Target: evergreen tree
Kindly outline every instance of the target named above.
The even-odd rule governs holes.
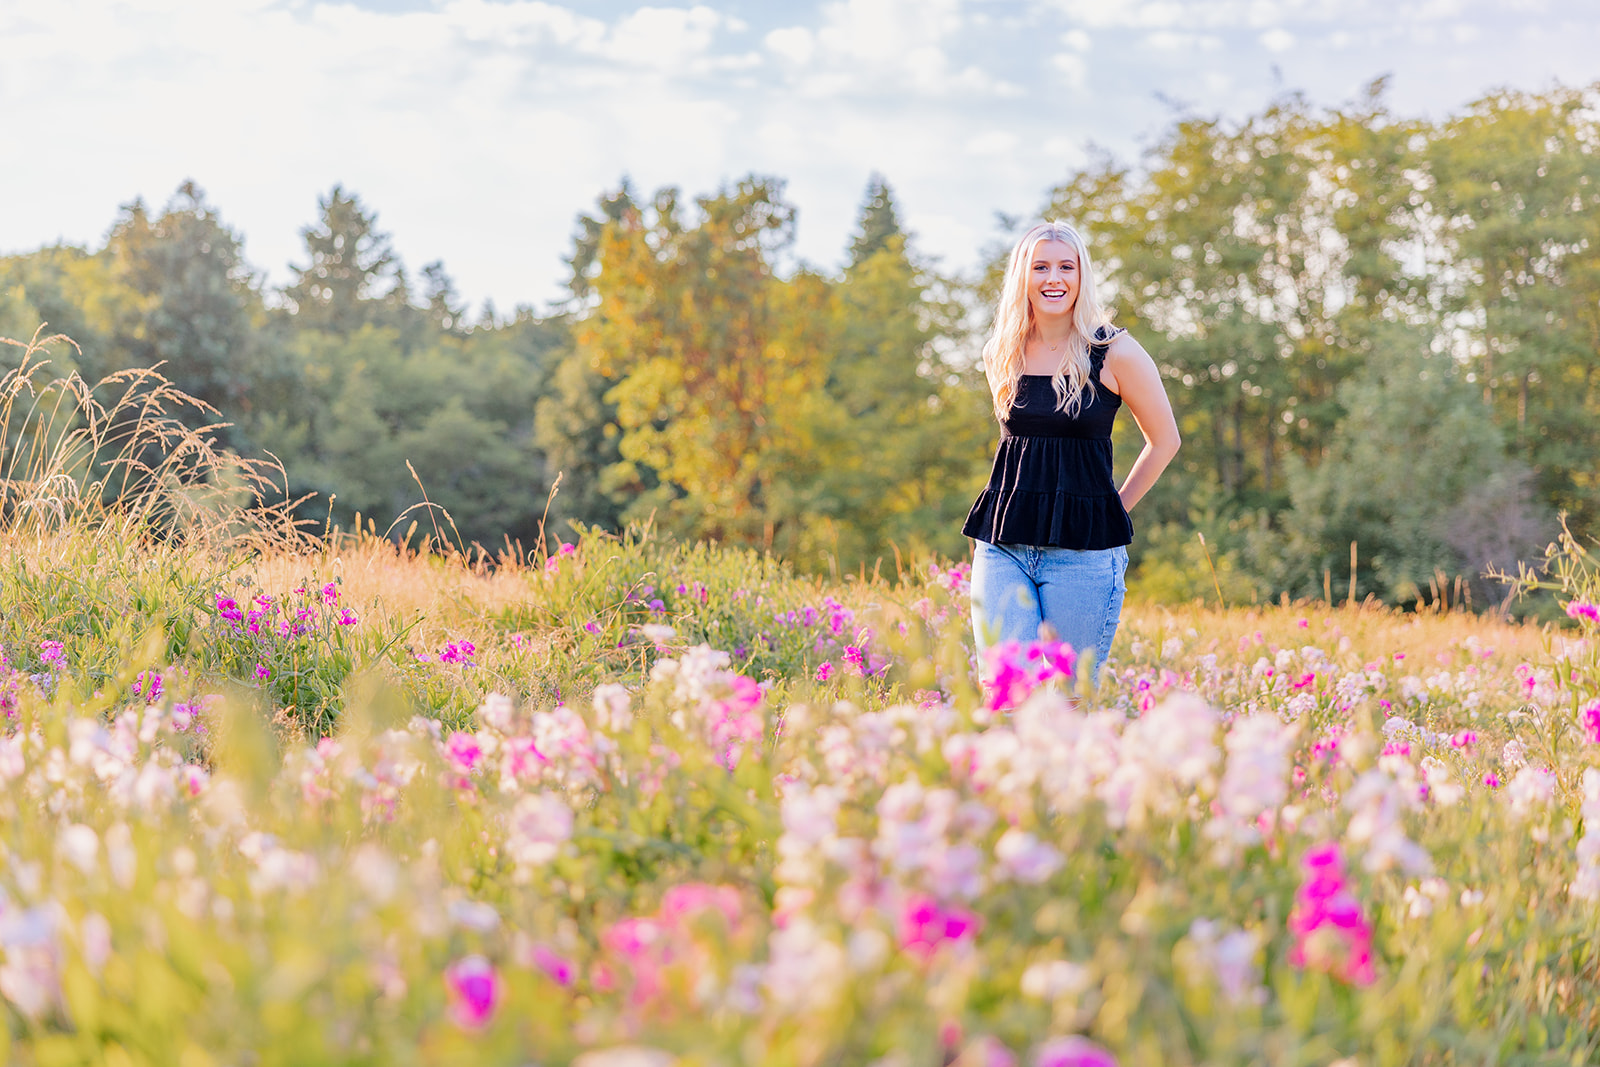
[[[869,180],[866,195],[858,218],[857,233],[851,243],[849,265],[852,270],[858,267],[874,254],[896,242],[904,243],[904,236],[891,189],[882,174],[874,173]]]
[[[105,251],[114,277],[139,296],[137,305],[115,323],[110,340],[123,365],[162,366],[162,372],[185,392],[213,406],[230,425],[217,431],[220,442],[238,448],[247,440],[247,428],[256,406],[281,404],[289,368],[271,333],[263,333],[264,309],[251,271],[242,259],[239,237],[223,223],[194,182],[185,182],[159,216],[152,219],[142,203],[128,204],[112,231]],[[182,414],[192,422],[214,423],[217,417],[193,411]]]
[[[376,229],[376,215],[366,210],[358,198],[336,185],[327,197],[319,199],[320,223],[301,230],[309,258],[308,266],[292,268],[296,279],[283,293],[292,304],[300,328],[321,329],[348,335],[376,318],[379,309],[399,284],[400,293],[408,295],[388,235]]]

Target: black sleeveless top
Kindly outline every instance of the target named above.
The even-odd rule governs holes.
[[[965,536],[991,543],[1096,550],[1126,545],[1132,541],[1132,522],[1118,495],[1113,476],[1111,430],[1122,399],[1100,384],[1100,372],[1111,337],[1090,346],[1091,372],[1076,416],[1056,410],[1057,400],[1050,376],[1022,375],[1009,415],[1001,424],[1000,439],[989,482],[976,500],[962,529]]]

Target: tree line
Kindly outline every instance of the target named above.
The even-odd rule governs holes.
[[[647,517],[672,533],[770,549],[806,569],[859,569],[922,549],[963,556],[960,522],[987,471],[995,431],[976,354],[1007,242],[1026,220],[1001,218],[985,273],[951,278],[915,250],[884,179],[870,182],[843,269],[781,268],[797,222],[778,179],[751,177],[697,198],[670,187],[645,196],[625,183],[576,219],[565,303],[548,311],[469,312],[440,262],[409,273],[367,204],[341,187],[324,196],[288,285],[272,291],[240,253],[241,239],[191,182],[157,213],[138,201],[124,208],[101,248],[54,246],[0,259],[0,336],[27,337],[43,321],[80,345],[54,358],[90,380],[127,366],[155,366],[231,423],[217,432],[229,448],[282,460],[288,494],[317,522],[386,524],[424,496],[447,511],[463,544],[526,545],[575,521],[613,529]],[[1334,593],[1405,603],[1436,598],[1459,575],[1481,604],[1497,592],[1481,573],[1538,554],[1564,512],[1580,534],[1600,518],[1600,281],[1598,88],[1495,93],[1436,123],[1392,113],[1377,82],[1356,103],[1326,110],[1292,95],[1241,121],[1183,117],[1136,163],[1102,155],[1063,177],[1040,208],[1087,233],[1116,316],[1158,359],[1186,440],[1175,466],[1136,512],[1135,560],[1145,591],[1174,598],[1221,594],[1230,601]],[[1123,419],[1117,453],[1124,465],[1138,452],[1137,428]]]

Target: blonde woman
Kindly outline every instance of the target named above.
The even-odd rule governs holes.
[[[1158,371],[1148,353],[1125,331],[1115,329],[1096,296],[1090,254],[1081,236],[1069,225],[1050,221],[1031,228],[1012,250],[990,336],[982,351],[1001,436],[989,482],[973,506],[962,531],[976,541],[972,574],[972,617],[980,654],[996,641],[1033,641],[1045,622],[1081,655],[1093,655],[1096,675],[1107,657],[1119,622],[1132,524],[1128,514],[1155,482],[1180,447],[1179,432]],[[1119,490],[1113,477],[1111,433],[1115,415],[1126,404],[1146,442]]]

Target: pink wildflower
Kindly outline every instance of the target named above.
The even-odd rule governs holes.
[[[152,671],[141,671],[132,685],[132,694],[142,697],[147,703],[153,702],[159,698],[163,689],[163,679],[159,673]]]
[[[482,746],[474,735],[463,731],[453,731],[446,741],[446,755],[455,769],[464,774],[471,774],[484,753]]]
[[[45,640],[39,644],[41,662],[53,670],[60,669],[64,656],[64,646],[62,642]]]
[[[479,1030],[488,1024],[503,995],[503,983],[491,964],[483,956],[471,955],[455,962],[446,969],[444,976],[452,1016],[458,1025],[469,1030]]]
[[[1376,978],[1372,958],[1372,931],[1361,911],[1360,904],[1345,881],[1340,853],[1336,843],[1327,843],[1310,849],[1301,862],[1307,876],[1296,895],[1296,901],[1288,921],[1288,928],[1296,936],[1288,958],[1295,967],[1322,970],[1345,982],[1358,985],[1370,985]]]
[[[1073,1035],[1049,1040],[1039,1047],[1035,1054],[1035,1067],[1117,1067],[1117,1061],[1109,1051],[1082,1036]]]
[[[825,683],[832,677],[834,666],[831,661],[825,661],[817,668],[815,676],[818,683]]]
[[[574,976],[575,968],[572,962],[542,944],[534,947],[532,957],[535,966],[562,987],[571,986]]]
[[[946,942],[956,944],[974,937],[981,923],[980,916],[960,908],[943,908],[931,897],[916,893],[907,899],[899,917],[899,935],[902,949],[911,955],[926,959],[931,956]]]
[[[255,668],[254,673],[257,679],[261,681],[265,681],[271,678],[273,672],[262,663],[258,663]]]
[[[332,605],[338,601],[340,593],[337,583],[329,582],[322,589],[321,593],[325,604]]]
[[[1576,620],[1585,620],[1592,623],[1600,623],[1600,607],[1595,604],[1579,601],[1571,601],[1566,607],[1566,612],[1568,616]]]
[[[1411,748],[1409,742],[1399,741],[1391,741],[1386,743],[1381,753],[1384,756],[1409,756],[1411,753]]]
[[[1450,740],[1451,746],[1460,749],[1467,749],[1472,747],[1478,742],[1478,737],[1474,730],[1463,730],[1453,735]]]
[[[357,624],[359,619],[356,613],[348,608],[344,608],[337,620],[338,625],[343,626],[352,626]]]
[[[1500,779],[1496,773],[1492,771],[1487,771],[1483,777],[1483,783],[1488,787],[1492,789],[1498,789],[1502,783]]]
[[[663,920],[674,923],[688,916],[710,910],[719,911],[730,926],[736,925],[740,917],[741,907],[737,889],[732,886],[701,883],[687,883],[670,888],[663,897],[658,913]]]
[[[1590,702],[1579,709],[1579,721],[1591,743],[1600,744],[1600,698]]]
[[[448,642],[438,656],[439,662],[466,665],[472,665],[472,658],[476,651],[475,643],[467,640],[463,640],[459,642]]]

